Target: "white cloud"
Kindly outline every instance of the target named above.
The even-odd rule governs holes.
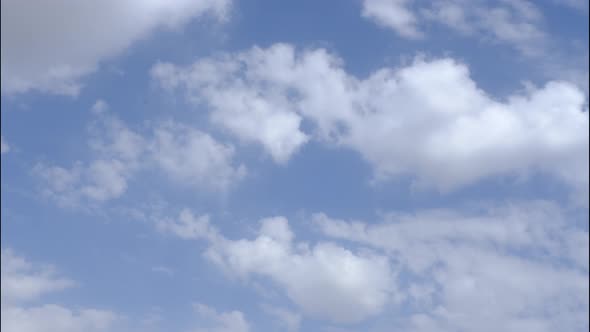
[[[438,23],[464,35],[477,36],[481,38],[509,44],[528,55],[537,54],[541,51],[540,47],[545,41],[545,35],[541,28],[543,16],[533,3],[525,0],[507,1],[501,2],[458,0],[441,0],[425,2],[410,0],[363,0],[362,13],[363,17],[373,20],[378,24],[392,29],[402,37],[409,38],[417,38],[423,36],[421,29],[428,23]]]
[[[209,135],[184,125],[168,122],[155,129],[154,138],[150,151],[154,160],[164,172],[179,182],[199,187],[204,187],[222,191],[226,190],[246,175],[246,168],[242,165],[234,167],[232,161],[234,154],[234,148],[217,142]]]
[[[107,112],[108,106],[104,101],[100,100],[91,108],[96,117],[90,128],[89,148],[96,158],[86,163],[77,160],[71,168],[38,164],[34,167],[34,171],[44,182],[43,193],[56,200],[60,205],[74,207],[89,203],[93,204],[108,201],[122,196],[127,190],[129,181],[141,170],[147,168],[158,169],[175,181],[191,187],[215,192],[227,190],[246,175],[246,168],[242,165],[234,165],[234,147],[217,142],[209,135],[184,125],[170,121],[154,126],[149,133],[143,135],[129,128],[115,116]]]
[[[296,243],[287,221],[284,217],[267,218],[260,221],[261,226],[257,237],[251,240],[247,239],[232,240],[224,237],[202,220],[197,220],[185,210],[181,215],[179,224],[185,226],[185,230],[166,229],[184,238],[208,238],[210,245],[204,255],[228,274],[246,280],[257,276],[268,278],[285,291],[286,295],[308,315],[341,323],[357,322],[381,312],[385,305],[395,299],[394,293],[395,287],[393,283],[394,277],[387,258],[373,253],[368,250],[353,252],[329,242],[323,242],[311,247],[305,242]],[[295,324],[291,316],[289,324]]]
[[[72,332],[88,332],[111,331],[110,327],[117,317],[113,313],[104,311],[91,309],[73,310],[61,306],[50,304],[37,306],[27,308],[10,306],[2,306],[2,318],[1,325],[2,331],[11,332],[36,332],[49,331]]]
[[[584,112],[585,94],[570,83],[552,80],[541,88],[531,88],[527,92],[515,94],[502,101],[495,99],[477,87],[466,66],[452,59],[416,60],[405,68],[381,68],[363,80],[344,72],[341,60],[322,49],[296,52],[291,45],[277,44],[267,49],[254,48],[244,52],[199,60],[193,66],[182,68],[169,64],[157,64],[151,73],[167,89],[182,89],[189,100],[210,102],[211,98],[230,101],[240,100],[239,104],[220,109],[218,105],[212,105],[211,119],[215,122],[220,119],[219,112],[239,112],[245,120],[260,123],[275,123],[275,116],[242,105],[265,104],[295,120],[287,127],[280,126],[280,138],[270,139],[263,125],[258,131],[249,131],[248,137],[264,146],[278,161],[284,161],[307,141],[299,138],[311,136],[321,141],[354,149],[373,165],[378,179],[406,175],[415,176],[417,185],[437,188],[442,191],[451,190],[489,177],[503,175],[525,175],[537,172],[554,175],[574,187],[583,202],[588,192],[588,113]],[[300,125],[301,119],[307,119],[315,126],[312,133],[304,133]],[[222,124],[240,137],[245,133],[222,120]],[[248,92],[234,91],[233,87],[247,88]],[[227,94],[221,98],[217,93]],[[283,147],[277,150],[276,143]],[[216,68],[210,71],[202,68]]]
[[[5,0],[1,6],[1,22],[2,94],[12,94],[35,90],[56,94],[77,95],[81,87],[80,78],[95,71],[103,61],[123,53],[132,43],[146,37],[155,30],[162,28],[169,29],[179,27],[195,17],[208,14],[219,20],[227,19],[231,0],[210,0],[152,1],[134,0],[121,2],[113,0],[101,1],[87,1],[63,0],[47,2],[41,2],[29,0]]]
[[[238,311],[224,312],[219,313],[215,310],[203,304],[195,304],[194,306],[201,319],[200,325],[204,325],[209,327],[200,327],[193,330],[196,332],[246,332],[250,331],[250,327],[242,312]]]
[[[53,268],[49,266],[38,266],[17,255],[11,249],[2,249],[1,306],[1,330],[8,332],[30,332],[53,331],[76,332],[88,331],[92,332],[105,331],[111,331],[112,324],[118,319],[117,315],[109,311],[82,308],[74,310],[55,304],[30,304],[40,301],[45,293],[61,291],[73,285],[71,280],[59,277]]]
[[[408,4],[412,0],[364,0],[363,5],[362,15],[367,18],[374,19],[378,24],[395,30],[400,36],[408,38],[418,38],[422,36],[422,32],[420,32],[417,26],[418,22],[417,18],[410,8],[408,8]]]
[[[478,213],[463,213],[451,210],[425,211],[409,214],[387,214],[381,223],[346,222],[318,214],[313,219],[325,235],[370,246],[383,250],[406,271],[409,285],[400,289],[409,301],[405,305],[412,309],[413,315],[406,321],[400,322],[400,326],[409,331],[546,331],[563,330],[582,331],[588,328],[588,245],[588,232],[567,219],[555,205],[540,202],[492,208]]]
[[[213,239],[217,236],[216,231],[210,224],[208,215],[204,215],[196,217],[194,215],[190,210],[184,208],[180,213],[178,218],[169,218],[160,220],[156,220],[156,225],[159,230],[166,233],[170,233],[178,237],[185,239],[194,239],[209,238]]]
[[[177,68],[170,64],[164,63],[156,64],[152,70],[152,76],[161,82],[164,87],[173,88],[184,85],[192,100],[196,103],[203,103],[212,108],[211,121],[229,131],[245,142],[255,142],[264,146],[276,162],[286,162],[293,153],[309,139],[299,128],[301,121],[301,117],[293,112],[287,97],[271,88],[266,91],[261,91],[246,84],[240,76],[240,67],[242,62],[249,63],[253,61],[262,60],[255,57],[259,54],[250,54],[243,58],[229,59],[208,59],[195,63],[189,68],[183,69]],[[279,57],[283,54],[275,54]]]
[[[17,255],[10,249],[1,249],[1,294],[2,302],[19,302],[35,300],[47,293],[61,291],[74,285],[73,281],[57,276],[54,268],[50,266],[40,267],[34,266],[25,259]]]
[[[34,173],[44,181],[43,194],[55,200],[60,205],[66,207],[75,207],[85,202],[102,202],[114,199],[120,197],[127,189],[127,182],[132,173],[126,165],[117,159],[109,160],[100,159],[90,162],[87,166],[77,161],[72,168],[64,168],[57,166],[48,166],[44,164],[38,164],[33,168]]]
[[[6,142],[3,136],[0,136],[0,153],[2,154],[6,153],[10,151],[10,146]]]

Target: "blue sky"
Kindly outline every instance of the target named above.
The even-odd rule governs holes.
[[[2,329],[8,331],[175,331],[198,332],[293,331],[584,331],[588,329],[588,162],[588,2],[583,0],[424,1],[418,0],[300,1],[181,0],[177,1],[53,1],[2,1],[2,181],[1,185],[2,251]]]

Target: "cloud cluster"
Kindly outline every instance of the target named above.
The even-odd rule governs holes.
[[[258,277],[267,278],[284,290],[285,294],[308,315],[341,323],[357,322],[381,312],[385,306],[394,299],[394,276],[387,258],[367,250],[355,252],[329,242],[322,242],[312,246],[305,242],[295,242],[295,238],[285,217],[262,218],[256,238],[232,240],[225,237],[209,224],[208,218],[194,216],[189,210],[183,210],[177,220],[169,219],[160,222],[160,229],[184,238],[198,239],[203,238],[208,240],[209,244],[204,256],[229,275],[237,277],[245,281]],[[293,316],[286,317],[288,325],[298,324]],[[285,316],[284,312],[273,311],[275,315]]]
[[[97,158],[87,163],[78,161],[70,168],[37,164],[33,171],[46,183],[42,191],[62,205],[73,207],[85,202],[89,203],[102,202],[117,198],[124,194],[127,189],[129,180],[138,172],[147,168],[154,168],[161,171],[173,181],[204,190],[215,191],[225,191],[244,176],[246,171],[243,165],[233,165],[234,147],[216,141],[210,135],[182,124],[171,121],[161,123],[155,126],[150,134],[143,135],[129,128],[115,116],[106,111],[106,103],[99,101],[92,107],[97,119],[90,128],[91,137],[88,145]]]
[[[577,225],[565,217],[555,205],[545,202],[534,202],[490,208],[479,212],[469,213],[450,210],[420,211],[410,214],[387,214],[379,224],[333,219],[323,214],[314,215],[314,222],[324,235],[382,250],[394,261],[398,263],[408,281],[404,287],[399,287],[408,301],[403,304],[413,310],[408,320],[397,322],[404,331],[553,331],[559,329],[578,331],[587,329],[589,304],[587,294],[589,290],[588,269],[588,233],[584,225]]]
[[[425,36],[424,27],[429,23],[434,23],[442,25],[460,34],[467,36],[476,36],[480,38],[511,45],[523,53],[530,55],[539,53],[546,37],[541,28],[543,21],[543,16],[540,10],[531,2],[524,0],[499,2],[493,1],[445,0],[430,1],[400,0],[364,0],[362,6],[362,16],[375,22],[380,25],[393,30],[403,38],[420,38]]]
[[[48,303],[44,296],[51,293],[61,292],[76,285],[74,281],[60,276],[53,266],[32,263],[9,248],[3,248],[1,252],[1,290],[1,330],[8,332],[37,332],[44,331],[77,332],[128,331],[141,326],[135,322],[128,324],[123,324],[125,317],[111,311],[89,308],[69,308],[58,304]],[[198,318],[189,324],[196,327],[190,331],[199,332],[247,332],[251,329],[243,313],[238,311],[224,312],[218,312],[203,304],[195,304],[194,307]]]
[[[297,241],[285,217],[276,217],[261,219],[256,237],[231,240],[222,235],[206,216],[198,217],[184,209],[177,218],[161,219],[158,224],[160,230],[185,239],[205,239],[209,244],[202,255],[229,276],[248,283],[258,279],[268,280],[291,300],[306,316],[341,324],[357,323],[384,312],[384,308],[405,314],[388,321],[397,328],[406,331],[552,331],[559,328],[575,331],[587,329],[589,304],[586,294],[589,290],[588,271],[588,232],[585,223],[578,223],[552,202],[535,201],[491,206],[481,206],[471,210],[420,210],[413,213],[385,213],[377,223],[338,220],[321,213],[312,215],[312,223],[326,239],[315,244]],[[298,328],[300,317],[292,312],[266,307],[267,313],[282,319],[286,327]]]
[[[231,3],[231,0],[192,0],[170,1],[163,0],[149,1],[138,0],[124,1],[87,1],[65,0],[42,2],[27,0],[6,0],[1,3],[1,59],[2,74],[1,80],[2,94],[11,94],[37,90],[50,93],[76,95],[81,87],[80,78],[95,71],[102,61],[123,53],[132,43],[146,37],[159,28],[177,28],[194,18],[206,14],[218,20],[226,20]]]
[[[41,331],[88,332],[111,331],[112,324],[119,318],[116,314],[109,311],[85,308],[81,309],[72,309],[54,304],[41,304],[35,303],[41,300],[43,295],[64,290],[74,284],[71,280],[59,277],[51,266],[38,266],[17,255],[11,249],[2,249],[1,256],[1,290],[1,330],[8,332],[36,332]]]
[[[572,185],[583,202],[588,196],[588,136],[589,120],[584,93],[571,84],[554,80],[541,87],[530,87],[527,91],[511,95],[505,100],[497,100],[476,86],[465,65],[449,58],[428,60],[418,59],[402,68],[381,68],[362,80],[346,72],[340,59],[322,49],[297,51],[289,44],[277,44],[265,49],[255,47],[247,51],[202,59],[187,67],[179,67],[169,63],[158,63],[152,70],[153,77],[166,89],[180,91],[189,101],[209,106],[211,122],[224,128],[240,139],[259,144],[278,162],[284,162],[311,138],[356,150],[374,167],[377,178],[389,178],[402,175],[414,176],[417,184],[448,191],[489,177],[505,175],[550,174]],[[303,131],[302,120],[308,120],[314,129]]]

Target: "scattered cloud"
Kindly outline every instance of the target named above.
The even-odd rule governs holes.
[[[394,30],[401,36],[407,38],[414,39],[422,37],[423,33],[418,29],[418,19],[412,10],[408,6],[411,0],[365,0],[363,3],[362,16],[366,18],[374,20],[380,25]]]
[[[1,262],[2,266],[1,273],[2,302],[19,302],[35,300],[47,293],[61,291],[74,285],[73,281],[58,276],[54,268],[50,266],[37,267],[22,257],[18,256],[10,249],[2,249],[1,254]]]
[[[191,234],[190,238],[203,238],[208,240],[210,246],[203,255],[228,274],[245,281],[257,277],[268,278],[281,288],[292,301],[300,307],[305,314],[339,323],[350,323],[360,321],[381,312],[385,305],[395,299],[394,293],[395,289],[394,276],[387,258],[366,250],[354,252],[329,242],[322,242],[312,246],[304,242],[295,243],[293,234],[285,217],[268,218],[260,220],[260,227],[256,238],[233,240],[226,238],[202,220],[195,221],[185,209],[180,216],[184,225],[189,220],[197,225],[198,231],[188,232],[172,232],[183,238],[187,238],[186,233]],[[273,313],[282,315],[291,326],[296,323],[295,316],[276,312]]]
[[[200,325],[206,326],[208,327],[200,327],[193,330],[195,332],[246,332],[250,331],[250,327],[242,312],[238,311],[224,312],[219,313],[214,309],[208,306],[201,304],[195,304],[194,307],[200,318]]]
[[[427,23],[437,23],[465,36],[475,36],[481,39],[510,45],[527,55],[539,54],[542,50],[541,46],[545,43],[546,36],[542,29],[543,17],[540,10],[531,2],[525,0],[497,2],[493,1],[445,0],[426,2],[411,0],[364,0],[362,6],[362,16],[375,22],[380,25],[392,29],[403,38],[418,38],[425,35],[424,30]]]
[[[234,148],[218,142],[208,134],[184,125],[172,121],[164,122],[151,128],[151,132],[144,135],[129,128],[115,116],[107,112],[108,106],[104,101],[100,100],[94,104],[92,110],[96,117],[90,129],[89,149],[98,157],[88,162],[76,161],[72,167],[50,166],[39,163],[32,169],[44,182],[43,193],[54,199],[62,206],[75,207],[81,204],[105,202],[122,196],[126,191],[130,180],[141,170],[147,168],[156,168],[177,182],[192,187],[210,191],[225,191],[245,176],[246,170],[243,165],[233,166]]]
[[[185,183],[197,187],[204,187],[219,191],[223,191],[229,188],[236,182],[243,178],[246,173],[246,168],[242,165],[235,167],[231,162],[235,153],[234,148],[218,142],[208,134],[174,122],[167,122],[157,127],[154,132],[154,138],[150,150],[152,157],[162,170],[173,179],[181,183]]]
[[[399,263],[409,285],[400,288],[413,312],[408,321],[400,322],[400,328],[409,331],[498,331],[552,331],[556,329],[581,330],[588,327],[588,258],[588,231],[567,219],[555,205],[545,202],[528,203],[497,207],[474,213],[449,210],[421,211],[410,214],[395,213],[386,215],[380,223],[336,220],[322,214],[315,215],[314,221],[324,235],[382,250],[393,260]]]
[[[78,309],[71,309],[55,304],[38,304],[44,294],[62,291],[74,284],[71,280],[59,277],[53,268],[49,266],[38,266],[17,255],[10,249],[2,248],[1,316],[1,330],[9,332],[34,332],[43,331],[86,332],[111,331],[112,324],[119,318],[113,312],[102,310],[82,308]]]
[[[165,233],[169,233],[183,239],[190,239],[213,238],[217,237],[216,230],[210,224],[208,215],[204,215],[196,217],[189,209],[183,209],[177,218],[168,218],[156,220],[156,225],[159,231]]]

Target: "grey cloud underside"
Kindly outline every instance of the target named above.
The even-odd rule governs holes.
[[[223,21],[227,16],[231,2],[227,0],[146,1],[142,0],[118,1],[114,0],[96,1],[77,1],[73,0],[41,1],[4,0],[1,7],[2,17],[1,23],[2,94],[11,94],[27,92],[33,90],[56,94],[77,95],[82,85],[80,79],[86,75],[96,71],[102,61],[107,60],[121,54],[132,44],[160,28],[177,28],[195,17],[206,14]]]
[[[247,51],[201,59],[186,67],[179,67],[169,63],[157,63],[152,70],[152,75],[166,90],[177,91],[191,102],[209,107],[211,122],[233,134],[240,140],[262,146],[275,161],[283,164],[310,139],[355,150],[374,167],[376,179],[385,179],[401,175],[415,176],[417,186],[433,187],[446,192],[493,176],[508,175],[549,174],[570,185],[582,203],[588,196],[588,134],[589,122],[585,94],[574,85],[563,81],[552,81],[541,87],[528,87],[526,92],[515,93],[503,101],[497,100],[478,88],[465,65],[448,58],[428,60],[417,59],[410,65],[398,68],[381,68],[362,80],[344,71],[340,58],[322,49],[297,51],[289,44],[276,44],[266,49],[255,47]],[[314,129],[308,133],[303,130],[301,124],[304,118],[314,124]]]

